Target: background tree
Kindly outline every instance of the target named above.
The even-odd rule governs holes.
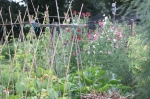
[[[2,20],[3,17],[4,24],[9,23],[10,23],[10,19],[9,8],[10,7],[12,22],[14,23],[16,21],[17,17],[19,14],[18,10],[20,10],[22,18],[23,16],[26,8],[24,7],[26,6],[20,5],[18,4],[20,3],[13,2],[12,0],[12,2],[8,0],[0,0],[0,8],[2,8],[2,13],[1,11],[2,17],[2,18],[0,16],[0,24],[3,24]],[[19,31],[18,31],[20,27],[18,24],[17,27],[14,27],[15,37],[18,37]],[[3,33],[3,29],[1,25],[0,27],[0,38],[1,40]],[[6,27],[7,31],[10,31],[11,29],[11,25],[7,25]]]
[[[10,22],[9,9],[10,6],[13,23],[16,19],[18,14],[18,10],[20,10],[22,13],[22,17],[25,11],[25,6],[21,5],[18,5],[20,4],[12,1],[11,3],[9,0],[0,0],[0,6],[2,9],[2,15],[5,22],[7,18],[7,22]],[[0,23],[2,23],[1,17],[0,19]]]
[[[115,2],[116,2],[117,8],[119,8],[119,10],[118,14],[119,12],[125,10],[122,8],[124,4],[125,7],[128,7],[132,0],[74,0],[73,5],[73,10],[75,10],[80,11],[80,10],[82,3],[84,3],[83,12],[92,12],[90,13],[94,16],[100,13],[110,14],[109,15],[111,14],[111,6],[112,8],[111,4]]]
[[[26,2],[29,8],[30,14],[33,15],[35,14],[33,6],[34,5],[35,9],[39,6],[39,12],[38,16],[39,18],[43,18],[44,16],[41,14],[44,13],[46,9],[46,5],[50,6],[49,7],[49,15],[52,16],[57,16],[57,12],[56,7],[55,0],[24,0],[22,1]],[[60,16],[64,16],[63,13],[63,12],[67,11],[66,10],[65,6],[64,6],[66,2],[64,1],[66,0],[57,0],[58,2],[59,12]],[[42,22],[43,20],[44,19],[39,20]],[[52,17],[51,21],[53,19]],[[56,18],[55,18],[56,20],[58,19]],[[33,2],[33,5],[32,4]]]

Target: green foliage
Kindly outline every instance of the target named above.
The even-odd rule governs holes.
[[[136,78],[135,83],[137,83],[136,87],[135,85],[137,92],[137,98],[139,98],[139,99],[144,97],[144,99],[148,99],[149,95],[148,93],[149,91],[149,84],[150,80],[146,77],[149,77],[150,72],[149,71],[149,42],[145,43],[145,41],[143,41],[142,37],[144,36],[140,34],[138,35],[135,36],[137,37],[131,37],[129,40],[129,56],[131,60],[131,63],[130,68],[134,74],[134,75]]]
[[[65,96],[68,96],[73,99],[79,98],[81,93],[86,94],[84,93],[88,93],[94,91],[98,92],[102,92],[106,91],[107,92],[111,90],[112,89],[116,90],[116,91],[120,90],[124,93],[121,94],[126,94],[126,92],[130,92],[131,90],[131,88],[127,86],[125,86],[121,84],[119,79],[118,78],[112,79],[112,74],[107,71],[101,70],[100,68],[96,67],[91,67],[87,68],[83,71],[77,71],[76,73],[72,73],[69,75],[68,75],[69,77],[68,82],[65,82],[63,79],[65,78],[60,79],[60,92],[61,90],[62,94],[65,94]],[[54,85],[55,90],[58,90],[58,85],[56,82]],[[64,89],[66,90],[65,92]],[[64,93],[66,92],[66,94]]]
[[[131,59],[131,68],[133,72],[135,75],[137,83],[138,83],[136,87],[137,93],[137,98],[139,99],[143,98],[144,99],[149,99],[150,96],[149,91],[150,93],[149,86],[149,79],[148,79],[150,74],[149,69],[150,69],[149,66],[150,62],[149,59],[150,55],[149,50],[149,46],[150,34],[149,36],[150,28],[150,16],[149,12],[150,6],[150,1],[148,0],[132,0],[127,11],[127,14],[135,12],[138,18],[140,18],[141,23],[140,21],[139,27],[138,25],[135,29],[135,30],[138,35],[136,37],[130,38],[131,43],[130,47],[130,51],[131,51],[129,55]]]

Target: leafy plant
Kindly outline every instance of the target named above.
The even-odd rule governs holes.
[[[145,43],[146,42],[142,40],[143,36],[144,35],[139,34],[134,37],[131,37],[129,40],[129,57],[131,60],[130,70],[132,71],[136,79],[135,78],[135,83],[137,83],[135,87],[137,92],[136,95],[136,97],[141,98],[141,97],[145,97],[145,99],[147,99],[148,94],[146,94],[150,91],[147,88],[149,87],[148,83],[150,82],[148,78],[147,80],[148,73],[149,75],[148,69],[149,71],[148,63],[149,65],[149,42]]]
[[[70,75],[69,76],[69,80],[72,84],[71,88],[69,92],[70,92],[71,97],[75,97],[76,96],[80,97],[79,93],[77,92],[81,92],[80,94],[82,93],[83,94],[95,91],[98,92],[107,92],[111,90],[112,89],[118,90],[122,90],[123,93],[124,91],[124,95],[127,91],[128,92],[131,90],[130,87],[124,86],[120,83],[120,80],[112,76],[114,76],[114,75],[107,71],[102,70],[98,67],[90,67],[88,68],[87,68],[83,71],[81,71],[74,73]]]

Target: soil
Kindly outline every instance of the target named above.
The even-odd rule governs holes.
[[[85,95],[81,96],[82,98],[83,99],[132,99],[131,97],[127,97],[121,96],[119,93],[115,92],[111,93],[113,94],[99,93],[92,93]]]

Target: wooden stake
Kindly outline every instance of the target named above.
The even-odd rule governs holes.
[[[78,23],[79,22],[81,14],[83,7],[84,4],[82,4],[79,15],[78,19]]]

